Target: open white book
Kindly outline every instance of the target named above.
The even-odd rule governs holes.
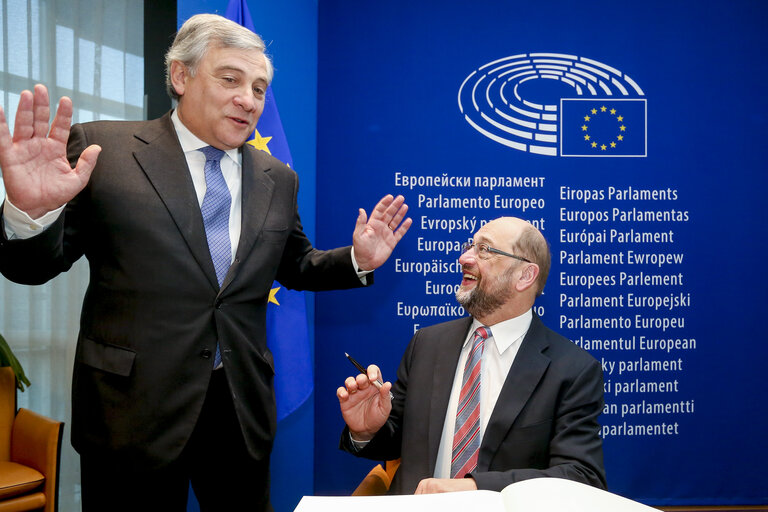
[[[526,480],[509,485],[502,492],[486,491],[472,491],[424,495],[332,497],[322,497],[304,496],[294,512],[420,512],[436,510],[442,512],[466,512],[470,511],[503,512],[658,512],[658,510],[618,495],[583,484],[568,480],[556,478],[539,478]]]

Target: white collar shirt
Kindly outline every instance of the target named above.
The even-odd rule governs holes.
[[[231,200],[229,222],[229,231],[231,246],[231,262],[234,258],[241,232],[242,192],[241,152],[237,149],[231,149],[226,151],[220,163],[221,170],[231,195]],[[207,188],[204,174],[205,156],[199,149],[208,145],[192,133],[182,122],[178,116],[177,109],[170,115],[185,157],[193,183],[199,205],[201,205]]]
[[[522,315],[490,326],[492,336],[486,341],[482,356],[481,371],[480,428],[481,441],[502,388],[521,345],[522,341],[530,326],[533,312],[529,310]],[[464,342],[455,374],[449,402],[447,409],[434,472],[434,478],[450,478],[453,439],[455,427],[456,415],[465,364],[472,345],[472,341],[475,330],[483,325],[475,319]]]

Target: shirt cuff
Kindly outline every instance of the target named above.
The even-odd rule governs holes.
[[[360,270],[359,266],[356,260],[354,253],[354,247],[351,248],[351,258],[353,266],[356,272],[359,279],[361,280],[362,284],[367,285],[367,280],[365,276],[374,271],[370,270],[366,271],[367,270]]]
[[[27,213],[22,211],[10,202],[6,195],[3,207],[3,216],[5,233],[8,239],[28,239],[41,233],[56,221],[63,210],[65,206],[62,206],[52,211],[45,214],[37,219],[32,219]]]
[[[352,437],[351,432],[349,432],[349,436],[352,446],[353,447],[355,452],[358,452],[367,446],[367,444],[371,441],[360,441],[356,440]]]

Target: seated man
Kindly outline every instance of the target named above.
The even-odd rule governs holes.
[[[365,374],[347,378],[337,392],[346,426],[341,438],[341,449],[374,460],[402,459],[389,492],[395,494],[443,492],[476,489],[501,490],[513,482],[538,477],[558,477],[606,488],[602,446],[597,419],[603,408],[603,378],[600,363],[575,344],[546,327],[532,309],[536,297],[542,293],[550,266],[550,253],[546,240],[536,228],[521,219],[505,217],[486,224],[476,234],[473,242],[465,245],[461,259],[463,279],[455,298],[472,316],[421,329],[414,335],[402,359],[395,384],[385,382],[378,388],[372,384],[381,378],[379,369],[371,364]]]

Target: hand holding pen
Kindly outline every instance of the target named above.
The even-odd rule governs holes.
[[[367,376],[368,374],[367,370],[358,362],[351,356],[345,352],[345,355],[354,366],[363,374]],[[371,381],[377,389],[381,389],[383,382],[379,373],[378,379]],[[390,400],[393,400],[394,397],[390,390],[389,395]]]
[[[391,383],[387,382],[382,383],[379,369],[374,365],[369,366],[370,372],[347,354],[345,355],[361,373],[355,377],[349,377],[345,380],[344,385],[338,388],[336,393],[339,400],[342,416],[354,441],[367,441],[373,438],[376,433],[386,422],[391,411],[392,403]]]

